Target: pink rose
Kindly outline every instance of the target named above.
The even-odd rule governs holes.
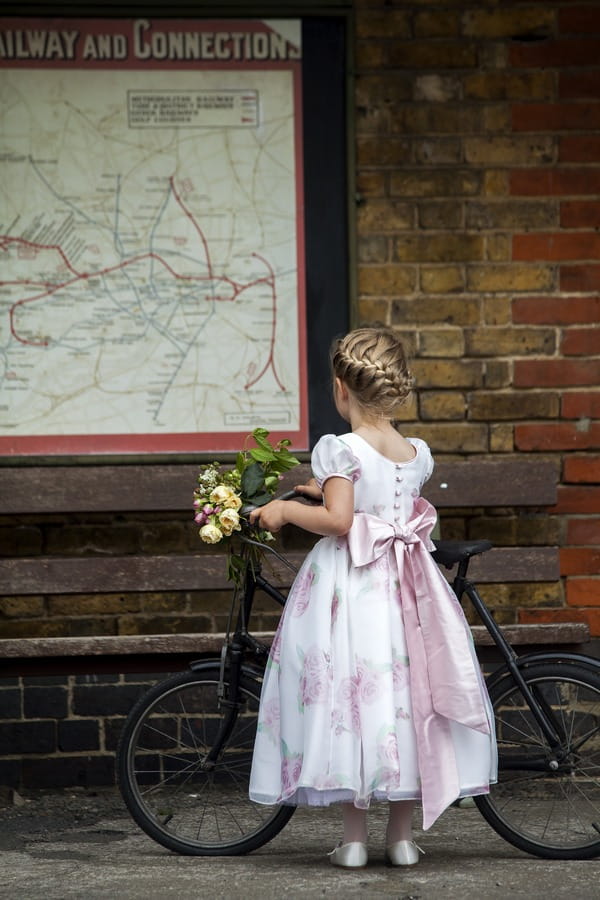
[[[385,737],[384,741],[380,743],[377,749],[377,756],[383,761],[399,768],[400,763],[396,737],[393,732],[388,732]]]
[[[302,756],[298,754],[282,759],[281,770],[282,797],[289,796],[295,789],[301,773],[302,767]]]

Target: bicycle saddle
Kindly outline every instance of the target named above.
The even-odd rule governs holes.
[[[434,560],[449,569],[458,563],[492,548],[493,544],[489,540],[466,541],[455,541],[433,540],[436,548],[431,554]]]

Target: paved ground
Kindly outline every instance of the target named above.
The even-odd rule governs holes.
[[[448,810],[430,831],[416,838],[426,852],[418,866],[407,870],[387,868],[383,863],[384,807],[374,808],[371,817],[371,858],[366,869],[349,871],[331,867],[324,853],[336,843],[338,835],[337,813],[333,810],[297,812],[280,835],[262,849],[246,857],[200,858],[174,856],[144,835],[130,819],[116,790],[94,792],[62,791],[31,794],[21,805],[0,808],[0,897],[15,900],[62,900],[66,898],[126,900],[161,900],[165,898],[239,898],[261,900],[332,897],[391,898],[398,900],[487,900],[523,898],[530,900],[593,900],[600,897],[600,860],[581,862],[544,861],[524,855],[497,837],[475,810]]]

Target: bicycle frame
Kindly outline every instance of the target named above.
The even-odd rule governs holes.
[[[261,675],[269,653],[269,647],[256,639],[247,631],[255,593],[257,588],[262,590],[283,607],[287,599],[261,575],[261,565],[247,561],[243,587],[236,587],[232,602],[232,613],[243,589],[243,596],[240,601],[236,626],[230,638],[228,634],[221,652],[220,665],[220,680],[217,694],[220,706],[224,713],[218,733],[202,765],[207,769],[214,767],[233,730],[241,705],[239,688],[241,675],[248,667],[245,663],[246,652],[250,651],[259,662]],[[206,659],[191,663],[191,668],[197,671],[207,664]],[[225,671],[227,667],[229,691],[225,691]]]
[[[452,588],[458,599],[465,595],[469,598],[483,624],[493,640],[503,659],[505,664],[487,680],[490,687],[502,678],[508,670],[519,688],[544,736],[560,759],[560,749],[564,743],[564,738],[554,724],[555,718],[552,713],[529,686],[521,673],[521,669],[534,662],[556,662],[583,665],[588,668],[600,669],[600,662],[580,654],[532,653],[519,657],[506,638],[473,583],[467,579],[469,557],[459,563],[457,572],[452,583]]]

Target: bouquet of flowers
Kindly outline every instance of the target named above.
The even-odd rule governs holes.
[[[298,465],[300,461],[288,451],[290,440],[282,439],[274,447],[269,440],[269,432],[261,427],[251,432],[256,446],[238,452],[234,468],[223,471],[220,463],[214,462],[204,465],[198,476],[198,486],[194,492],[195,523],[200,526],[199,535],[204,543],[216,544],[225,539],[231,540],[236,532],[241,531],[245,507],[255,507],[263,505],[272,499],[283,473]],[[228,555],[228,578],[239,583],[245,563],[231,542]],[[262,542],[273,538],[269,532],[256,528],[252,537]]]

